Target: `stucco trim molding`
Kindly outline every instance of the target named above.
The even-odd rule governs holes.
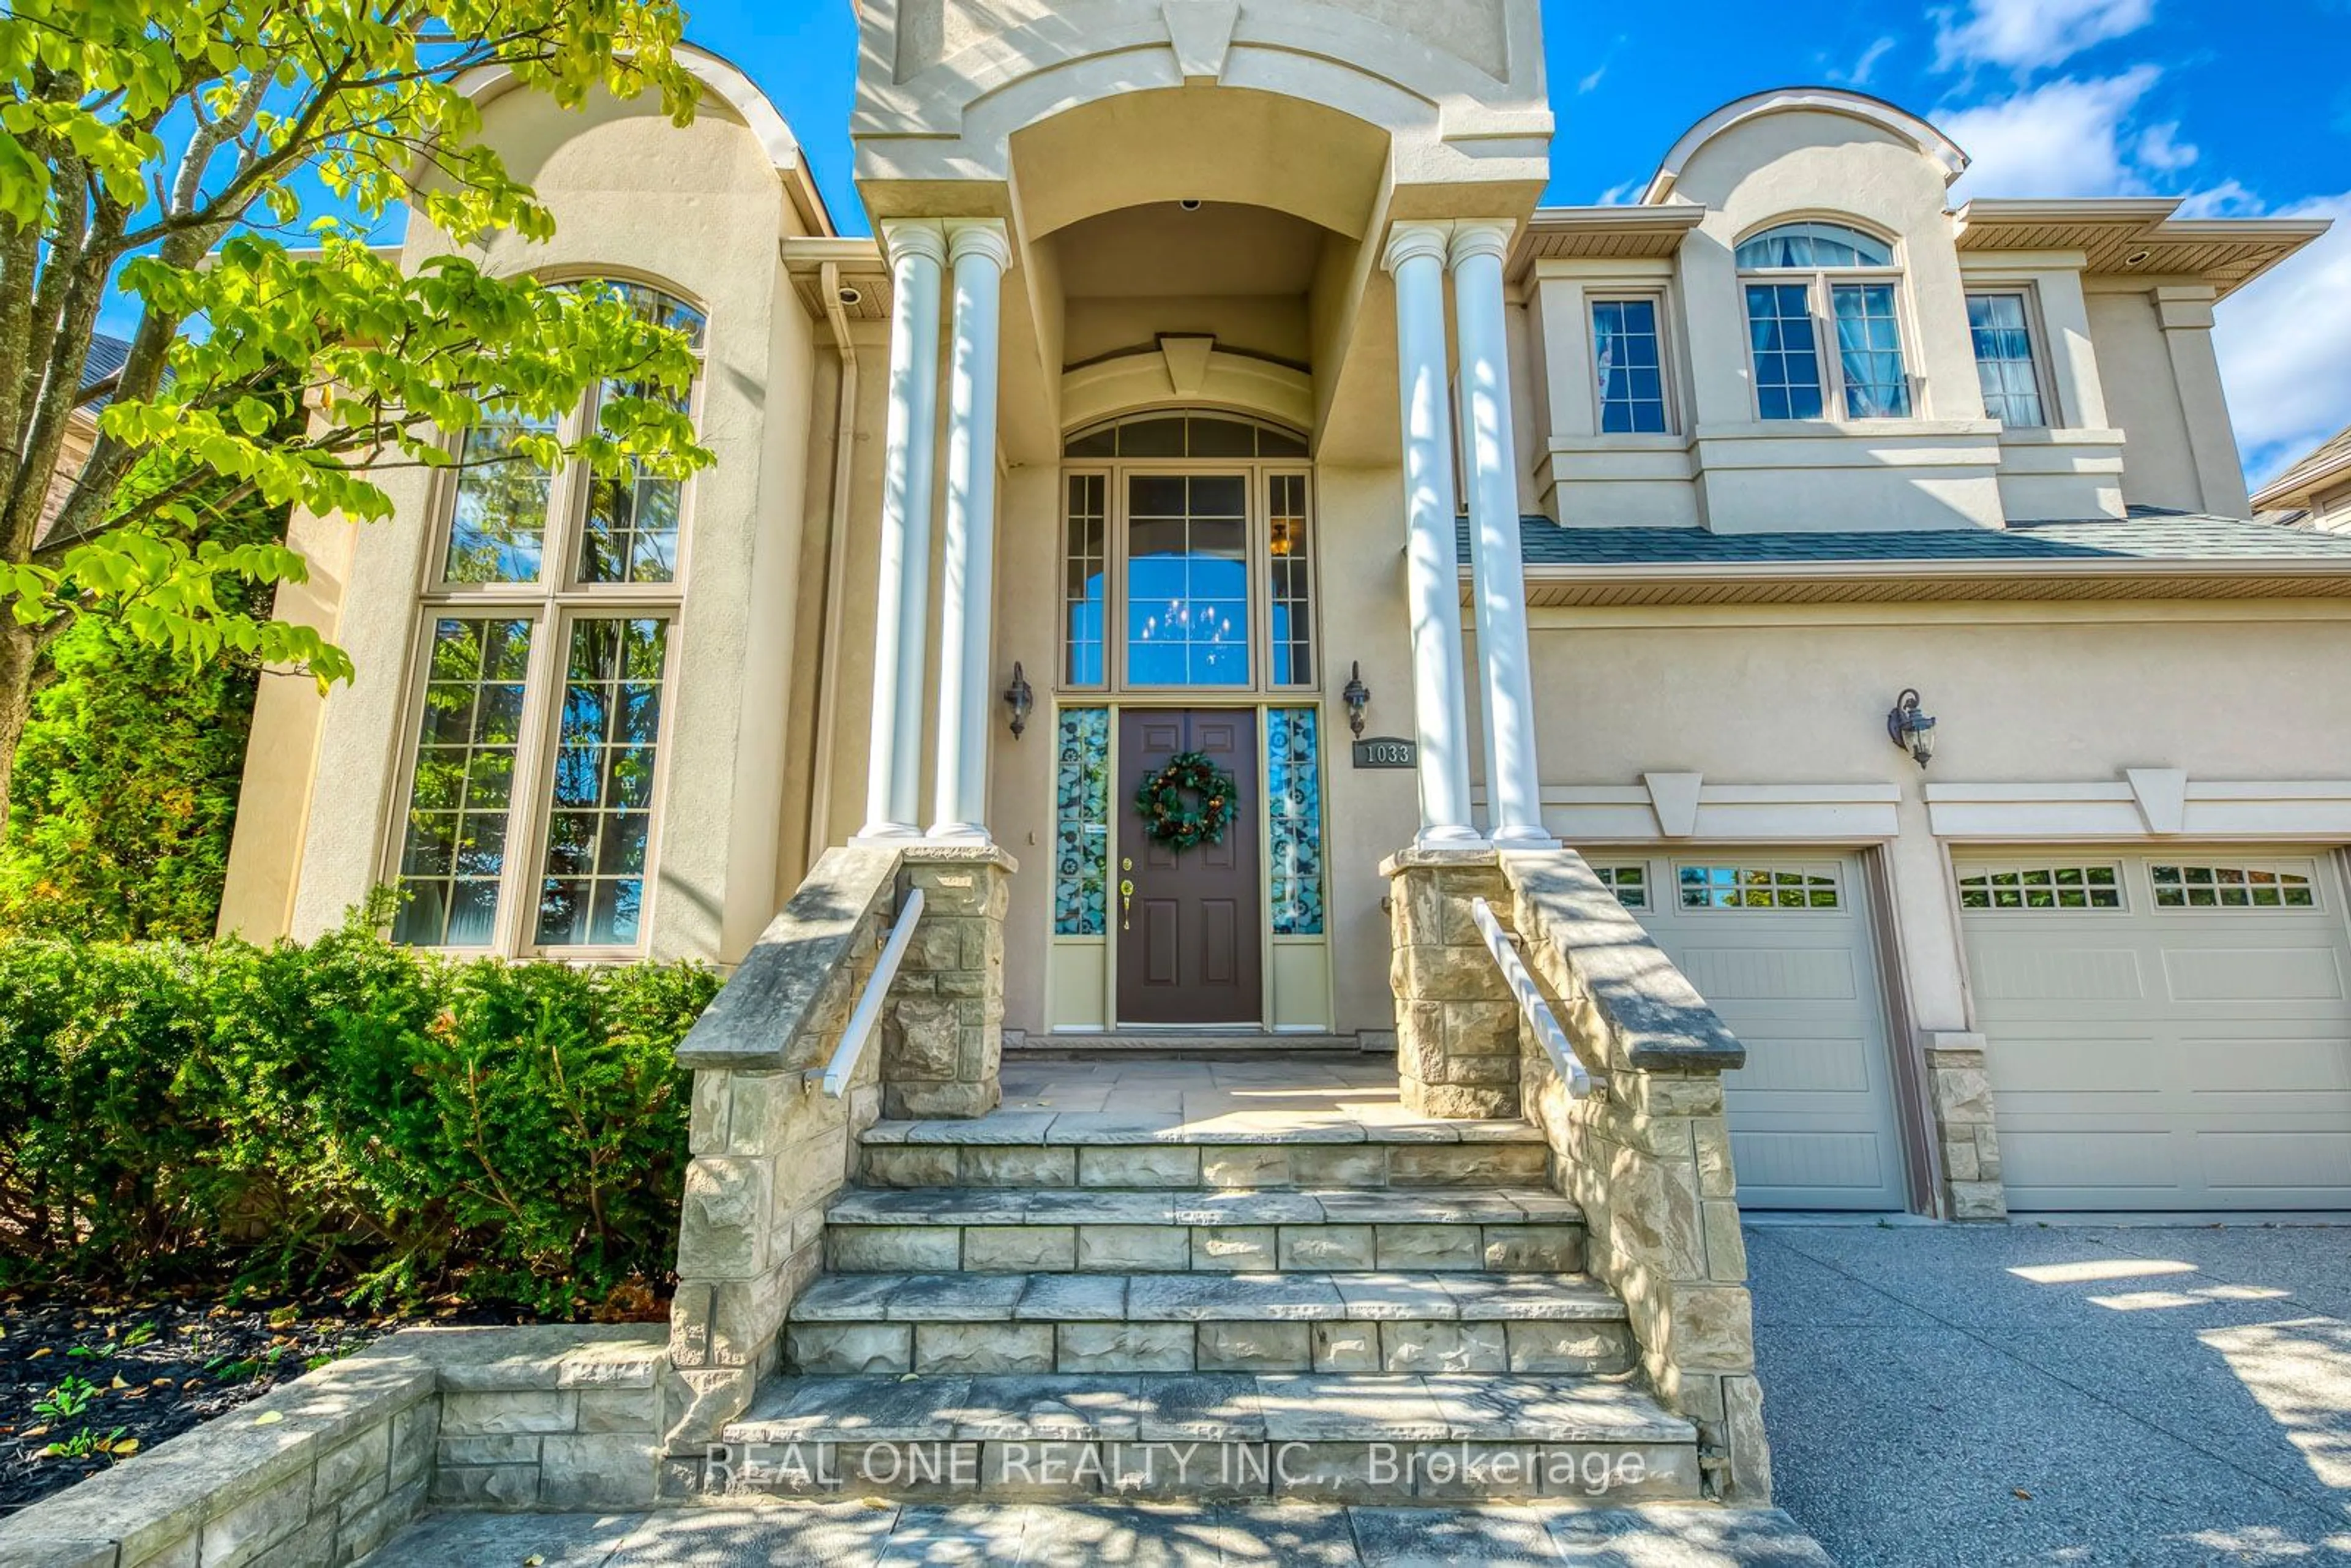
[[[2179,769],[2134,768],[2114,782],[1938,783],[1926,786],[1930,831],[1945,840],[2010,842],[2168,840],[2351,841],[2351,780],[2231,781],[2194,779]]]
[[[1626,786],[1544,785],[1541,793],[1544,826],[1565,841],[1581,846],[1659,842],[1788,842],[1855,844],[1889,841],[1898,835],[1898,785],[1825,783],[1712,784],[1695,772],[1645,772],[1640,782]]]
[[[1839,114],[1871,123],[1907,140],[1943,169],[1946,185],[1957,180],[1969,165],[1969,156],[1945,134],[1928,122],[1887,102],[1863,94],[1829,88],[1795,88],[1760,92],[1722,106],[1703,118],[1678,140],[1666,156],[1645,193],[1643,204],[1658,204],[1667,200],[1687,163],[1705,144],[1746,121],[1777,112],[1805,110]]]
[[[1291,366],[1214,348],[1213,340],[1170,338],[1155,346],[1089,363],[1066,371],[1061,380],[1061,416],[1064,428],[1072,431],[1126,412],[1176,401],[1257,413],[1301,430],[1313,428],[1315,406],[1313,377]]]

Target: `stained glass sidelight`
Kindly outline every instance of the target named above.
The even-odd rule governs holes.
[[[1060,716],[1057,774],[1057,814],[1055,933],[1060,936],[1097,936],[1107,934],[1106,898],[1110,824],[1109,793],[1111,716],[1106,708],[1065,709]]]
[[[540,887],[537,940],[547,946],[627,946],[640,939],[668,622],[660,617],[585,618],[573,623],[560,711],[543,877]]]
[[[434,622],[414,771],[397,882],[403,898],[392,928],[393,941],[419,946],[488,946],[494,940],[533,625],[526,617],[480,619],[444,617]]]
[[[1269,805],[1272,852],[1269,892],[1273,933],[1278,936],[1319,936],[1324,933],[1324,894],[1319,746],[1319,712],[1312,708],[1269,709]]]

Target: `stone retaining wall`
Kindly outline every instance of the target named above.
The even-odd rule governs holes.
[[[1574,1101],[1531,1029],[1524,1031],[1522,1073],[1527,1115],[1543,1129],[1553,1151],[1556,1184],[1584,1210],[1588,1270],[1624,1300],[1647,1380],[1662,1401],[1699,1426],[1701,1455],[1713,1492],[1727,1500],[1758,1504],[1770,1500],[1770,1457],[1754,1368],[1751,1306],[1720,1074],[1744,1064],[1744,1048],[1579,855],[1567,851],[1503,854],[1524,956],[1587,1069],[1606,1078],[1599,1092]]]
[[[343,1568],[376,1548],[430,1503],[479,1510],[622,1510],[654,1502],[665,1431],[684,1392],[668,1363],[666,1331],[655,1325],[404,1330],[0,1521],[0,1568]]]

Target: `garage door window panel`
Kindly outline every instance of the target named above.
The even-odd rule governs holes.
[[[2313,909],[2318,907],[2313,876],[2307,864],[2298,871],[2273,864],[2186,865],[2154,863],[2147,868],[2156,909]]]
[[[1621,904],[1630,912],[1643,912],[1650,907],[1647,887],[1647,865],[1643,862],[1614,865],[1595,865],[1593,869],[1603,884],[1614,894]]]
[[[1679,903],[1684,910],[1806,910],[1825,911],[1842,908],[1841,891],[1835,875],[1806,869],[1730,864],[1683,864],[1677,869]]]
[[[2118,865],[2102,864],[1975,867],[1960,873],[1959,898],[1961,909],[1970,911],[2043,912],[2122,911],[2127,908]]]

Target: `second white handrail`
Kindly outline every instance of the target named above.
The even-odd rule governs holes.
[[[1586,1069],[1489,904],[1482,898],[1471,900],[1472,918],[1526,1019],[1574,1099],[1586,1099],[1601,1082]]]

